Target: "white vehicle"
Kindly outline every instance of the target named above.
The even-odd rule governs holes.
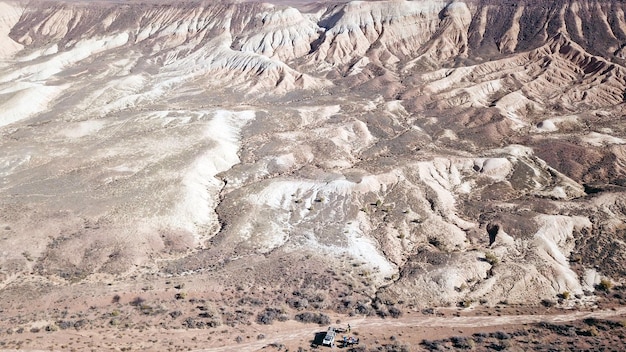
[[[323,340],[322,345],[329,346],[333,347],[336,334],[336,333],[335,329],[333,327],[329,327]]]

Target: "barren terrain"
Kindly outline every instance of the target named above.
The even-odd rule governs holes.
[[[437,340],[437,348],[462,348],[455,335],[471,338],[476,349],[549,349],[551,345],[594,350],[594,345],[623,346],[624,290],[626,267],[626,52],[626,4],[609,0],[327,1],[26,1],[0,0],[0,348],[75,349],[308,349],[315,332],[339,321],[360,326],[361,350],[434,349],[423,340]],[[546,346],[527,347],[522,336],[545,333]],[[502,332],[521,332],[512,339],[475,335]],[[571,321],[572,326],[554,328],[560,320]]]

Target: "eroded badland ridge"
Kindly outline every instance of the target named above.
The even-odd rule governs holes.
[[[609,286],[621,287],[626,270],[626,121],[624,117],[626,78],[626,4],[620,1],[434,1],[258,2],[70,1],[0,1],[0,336],[9,330],[53,327],[130,329],[151,326],[190,328],[243,325],[260,317],[302,311],[389,315],[447,306],[491,307],[502,302],[531,306],[558,300],[561,307],[593,308]]]

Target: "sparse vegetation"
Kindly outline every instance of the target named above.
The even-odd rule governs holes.
[[[612,281],[606,278],[602,278],[597,286],[597,288],[601,290],[606,292],[610,291],[613,287],[613,285]]]
[[[499,263],[499,259],[498,258],[495,254],[491,252],[487,252],[486,254],[485,252],[485,259],[490,265],[494,266],[498,264]]]
[[[130,305],[134,306],[138,306],[142,305],[145,301],[145,299],[141,297],[135,297],[130,303]]]
[[[258,314],[256,319],[257,323],[264,325],[269,325],[271,324],[275,321],[273,320],[284,321],[288,320],[288,317],[283,309],[277,308],[268,307]]]
[[[390,306],[388,310],[389,314],[392,318],[398,318],[402,315],[402,311],[398,308],[394,306]]]
[[[50,324],[45,327],[45,331],[50,332],[54,332],[59,330],[59,327],[55,324]]]
[[[320,325],[329,325],[331,322],[330,318],[326,315],[322,313],[305,312],[296,315],[295,318],[296,321],[304,323],[314,323]]]
[[[450,340],[452,343],[454,348],[461,349],[472,349],[475,347],[475,343],[473,339],[470,337],[458,336],[454,336],[456,337],[451,337]]]
[[[470,299],[466,299],[458,303],[458,306],[464,308],[470,308],[474,301]]]
[[[177,311],[171,311],[169,314],[172,319],[175,319],[181,316],[182,314],[183,313],[179,310],[175,310]]]

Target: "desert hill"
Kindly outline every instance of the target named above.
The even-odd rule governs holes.
[[[85,290],[97,298],[119,295],[128,301],[146,286],[168,306],[165,282],[185,282],[193,293],[236,290],[234,297],[254,296],[261,304],[332,310],[354,314],[457,305],[532,304],[561,298],[561,306],[593,307],[600,282],[621,285],[625,274],[626,165],[624,103],[626,84],[626,23],[623,2],[594,0],[524,1],[279,1],[271,2],[59,1],[3,1],[0,7],[0,295],[8,312],[27,290],[35,308],[49,307],[43,296]],[[51,310],[46,318],[34,315],[20,325],[45,324],[61,319]],[[63,305],[91,300],[75,293]],[[18,308],[0,321],[0,327],[15,314],[29,315]]]

